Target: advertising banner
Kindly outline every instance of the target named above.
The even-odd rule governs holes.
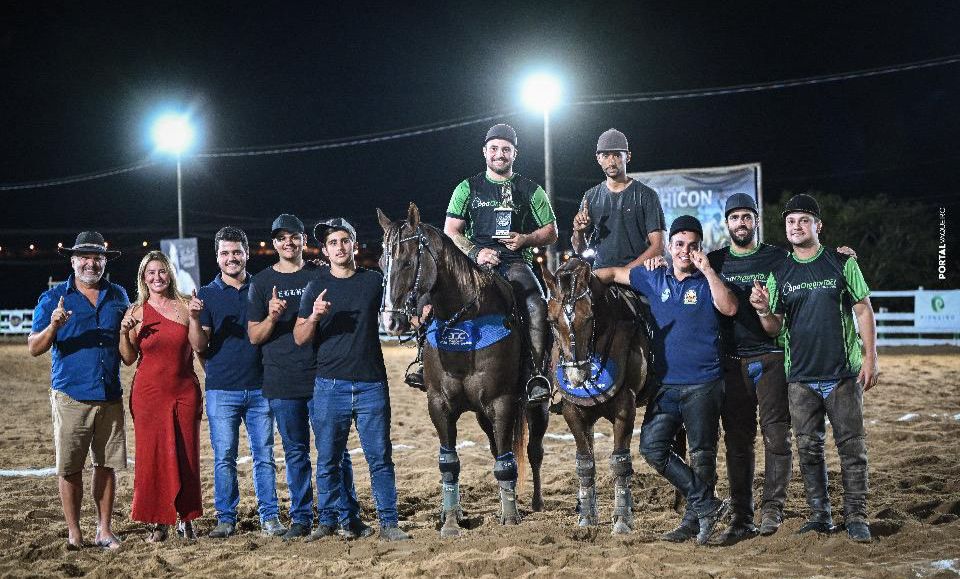
[[[176,272],[177,285],[180,292],[189,295],[195,289],[200,287],[200,276],[197,243],[197,238],[186,238],[182,239],[165,239],[160,241],[161,249],[169,258]]]
[[[695,216],[701,221],[704,231],[704,251],[710,251],[728,244],[729,238],[724,217],[724,208],[727,198],[736,193],[744,193],[754,198],[762,212],[761,171],[759,163],[734,166],[692,169],[682,169],[648,172],[630,173],[629,176],[643,183],[658,193],[664,213],[667,229],[676,217],[685,214]],[[762,239],[760,228],[762,213],[758,224],[758,239]]]
[[[960,333],[960,290],[940,291],[929,291],[925,290],[917,292],[915,300],[915,325],[918,330],[925,331],[956,332]]]

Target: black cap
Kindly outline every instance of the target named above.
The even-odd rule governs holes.
[[[117,250],[108,250],[104,238],[99,232],[91,231],[78,233],[74,246],[70,248],[58,248],[58,252],[63,255],[67,255],[71,256],[77,253],[86,253],[103,254],[109,259],[113,259],[119,257],[121,252]]]
[[[805,194],[797,194],[788,201],[781,216],[785,219],[789,213],[802,212],[810,214],[819,219],[820,217],[820,208],[816,199],[809,195]]]
[[[321,245],[324,243],[324,236],[332,230],[338,230],[347,232],[351,239],[356,241],[357,237],[354,227],[345,219],[341,217],[337,217],[320,221],[314,226],[314,235]]]
[[[684,231],[689,231],[697,233],[702,240],[703,236],[703,231],[701,222],[696,217],[689,215],[681,215],[672,222],[669,233],[668,238],[671,238],[676,233]]]
[[[297,217],[291,214],[280,214],[273,222],[271,230],[271,237],[275,237],[280,230],[285,230],[290,232],[303,234],[305,230],[303,222]]]
[[[505,124],[498,124],[491,127],[486,134],[484,145],[492,139],[502,139],[508,141],[513,144],[514,147],[517,147],[517,134],[512,126]]]
[[[726,200],[725,206],[724,217],[728,216],[733,211],[739,209],[750,209],[754,214],[759,215],[758,205],[752,196],[745,193],[735,193]]]

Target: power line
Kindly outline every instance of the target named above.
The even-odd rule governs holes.
[[[884,67],[832,74],[777,81],[681,91],[646,92],[609,95],[599,95],[571,103],[574,106],[661,101],[694,98],[776,90],[878,76],[955,64],[960,62],[960,54]]]
[[[890,66],[841,73],[775,81],[691,90],[630,93],[594,96],[570,103],[574,106],[663,101],[767,91],[837,82],[950,65],[960,63],[960,54]],[[343,138],[264,147],[254,147],[217,150],[189,155],[194,158],[216,158],[290,154],[363,145],[425,135],[505,118],[518,114],[515,109],[488,113],[395,130]],[[22,190],[56,186],[97,179],[140,170],[156,165],[155,161],[144,161],[122,167],[55,179],[18,184],[0,185],[0,191]]]

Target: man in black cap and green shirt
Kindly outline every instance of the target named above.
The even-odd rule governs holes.
[[[759,209],[753,197],[744,193],[735,193],[726,200],[724,213],[731,244],[707,254],[711,265],[732,287],[739,302],[737,314],[720,318],[722,357],[726,391],[721,415],[724,431],[727,470],[731,496],[732,522],[720,537],[720,543],[731,544],[758,534],[772,535],[781,525],[792,463],[790,420],[782,344],[766,333],[754,309],[750,306],[749,297],[755,281],[764,281],[789,255],[784,249],[758,242],[756,233],[759,220]],[[761,525],[759,531],[754,524],[753,484],[755,469],[754,443],[756,438],[758,407],[765,452],[763,496],[761,504]]]
[[[579,255],[589,248],[595,251],[594,268],[615,267],[633,267],[664,253],[664,241],[665,219],[659,197],[655,191],[627,176],[626,167],[631,158],[627,139],[622,132],[612,128],[599,135],[596,151],[596,160],[606,176],[605,180],[584,193],[580,208],[573,221],[572,246]]]
[[[823,247],[818,239],[822,224],[819,205],[812,196],[801,194],[790,199],[783,213],[787,238],[794,251],[769,277],[765,286],[755,281],[750,299],[768,336],[777,336],[786,325],[785,367],[788,381],[789,404],[793,429],[796,435],[800,467],[811,515],[799,532],[830,533],[836,529],[833,525],[824,452],[825,416],[829,418],[840,458],[845,526],[848,535],[855,541],[866,542],[872,540],[867,518],[868,465],[863,416],[863,393],[876,385],[879,373],[876,349],[876,328],[868,287],[854,258]]]
[[[488,130],[482,151],[486,162],[486,171],[464,180],[455,189],[447,209],[444,231],[476,264],[493,269],[505,277],[513,286],[521,314],[528,313],[528,323],[533,361],[527,373],[532,376],[528,382],[528,395],[531,402],[541,402],[549,398],[549,382],[544,376],[549,334],[544,293],[531,268],[533,248],[551,245],[557,241],[556,218],[544,189],[531,180],[513,172],[513,165],[517,155],[517,136],[513,127],[499,123]]]

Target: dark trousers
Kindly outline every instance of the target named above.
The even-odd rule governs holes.
[[[719,420],[724,391],[723,379],[705,384],[687,385],[661,385],[652,402],[648,404],[641,429],[640,451],[646,461],[680,491],[687,499],[687,512],[684,517],[684,522],[709,513],[719,504],[713,494],[716,480],[716,454],[719,435]],[[681,426],[686,429],[691,462],[689,466],[672,449],[674,439]]]
[[[496,269],[502,276],[508,280],[513,289],[515,298],[519,304],[518,310],[528,326],[534,364],[533,372],[543,372],[550,336],[550,332],[547,321],[547,308],[543,290],[531,267],[523,260],[512,260],[508,262],[502,262]]]
[[[808,383],[794,382],[789,383],[790,410],[793,428],[797,439],[798,461],[805,478],[815,478],[807,488],[807,501],[812,511],[811,520],[830,521],[829,496],[826,491],[825,440],[825,416],[830,420],[840,460],[844,512],[846,523],[866,521],[866,497],[868,489],[868,466],[863,417],[863,387],[853,377],[839,381],[824,399],[821,393],[823,388],[814,389]]]
[[[773,511],[782,514],[791,473],[792,461],[789,398],[784,366],[784,353],[780,352],[742,358],[725,357],[724,361],[725,397],[721,415],[726,449],[726,459],[733,511],[736,517],[750,521],[754,518],[753,484],[755,469],[754,447],[757,431],[757,418],[759,409],[759,421],[764,443],[764,481],[761,512]]]

